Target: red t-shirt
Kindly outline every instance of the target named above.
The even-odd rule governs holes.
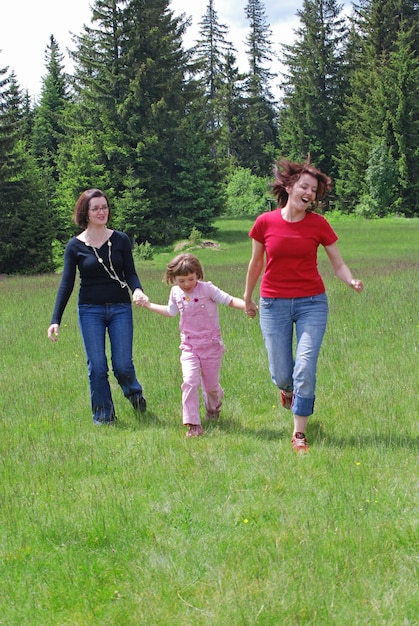
[[[326,290],[317,266],[317,250],[319,245],[328,246],[336,242],[338,238],[331,226],[323,216],[313,213],[307,213],[302,221],[294,222],[289,222],[283,219],[280,208],[258,216],[250,232],[249,236],[265,246],[266,265],[261,284],[260,296],[270,298],[290,298],[307,297],[320,294]]]

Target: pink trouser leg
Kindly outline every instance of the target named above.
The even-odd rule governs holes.
[[[201,360],[201,369],[202,389],[205,406],[207,413],[214,415],[219,413],[224,393],[219,381],[222,357],[224,350],[224,348],[217,350],[218,354],[215,353],[214,349],[211,350],[211,356]]]
[[[200,424],[200,408],[199,389],[202,382],[202,389],[206,410],[209,412],[215,412],[219,411],[224,393],[219,381],[220,372],[222,357],[225,349],[223,345],[215,344],[194,347],[194,349],[183,348],[180,359],[182,367],[183,379],[182,388],[183,420],[183,424]]]
[[[201,382],[200,369],[200,360],[197,354],[190,350],[182,349],[180,360],[182,366],[183,382],[181,386],[182,392],[183,420],[183,424],[200,425],[199,389]]]

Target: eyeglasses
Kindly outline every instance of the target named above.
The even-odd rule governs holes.
[[[93,213],[98,213],[100,211],[106,212],[105,213],[109,211],[109,208],[107,207],[93,207],[88,209]]]

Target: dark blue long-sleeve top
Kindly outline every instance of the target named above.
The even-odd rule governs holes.
[[[58,290],[54,309],[51,320],[51,324],[60,324],[63,313],[74,287],[77,267],[80,275],[80,285],[78,303],[85,304],[131,303],[131,297],[127,288],[122,287],[118,281],[111,278],[108,273],[96,257],[93,249],[75,237],[67,243],[64,254],[64,267],[61,281]],[[127,283],[131,291],[142,287],[135,268],[130,239],[125,233],[114,230],[108,241],[112,244],[110,248],[107,241],[96,251],[102,259],[104,265],[111,271],[109,264],[109,250],[110,250],[112,264],[120,280]]]

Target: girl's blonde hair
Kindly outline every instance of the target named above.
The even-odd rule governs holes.
[[[175,284],[175,278],[178,276],[185,276],[194,273],[196,274],[198,280],[203,280],[204,274],[201,264],[197,257],[189,253],[183,253],[185,254],[180,254],[170,261],[166,268],[163,280],[166,284],[171,285]]]

